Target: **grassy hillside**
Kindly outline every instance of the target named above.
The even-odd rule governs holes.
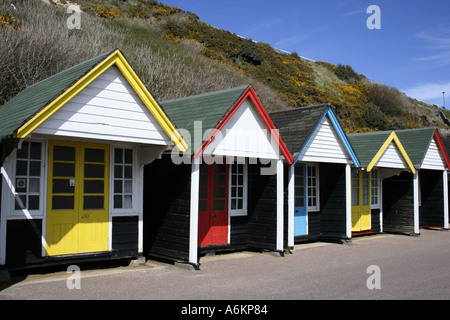
[[[0,34],[7,46],[0,46],[0,55],[5,58],[0,63],[0,104],[27,86],[75,64],[114,48],[120,48],[157,100],[163,100],[232,87],[243,84],[252,83],[268,111],[330,102],[334,106],[346,132],[352,132],[434,126],[446,127],[438,113],[441,109],[409,98],[394,88],[373,82],[354,71],[351,66],[335,65],[325,62],[313,62],[301,60],[297,53],[285,54],[278,52],[267,44],[254,42],[202,22],[197,15],[150,0],[72,0],[80,5],[83,12],[81,30],[68,30],[66,26],[67,14],[64,7],[70,1],[62,0],[0,0]],[[11,8],[12,2],[17,9]]]

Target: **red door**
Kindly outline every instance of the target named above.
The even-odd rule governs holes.
[[[212,165],[202,164],[200,170],[199,201],[199,215],[198,238],[198,243],[200,247],[215,245],[222,245],[228,243],[228,166],[225,164],[214,164]]]

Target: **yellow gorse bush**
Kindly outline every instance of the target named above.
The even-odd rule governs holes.
[[[8,13],[0,13],[0,26],[12,30],[18,30],[22,23],[22,22],[15,19],[15,17],[14,17]]]

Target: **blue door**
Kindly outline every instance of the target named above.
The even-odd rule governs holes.
[[[294,219],[294,236],[307,235],[307,221],[306,198],[306,166],[303,164],[297,164],[295,167],[295,196]]]

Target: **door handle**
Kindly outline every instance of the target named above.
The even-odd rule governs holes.
[[[216,218],[218,216],[215,214],[213,214],[213,218]]]

